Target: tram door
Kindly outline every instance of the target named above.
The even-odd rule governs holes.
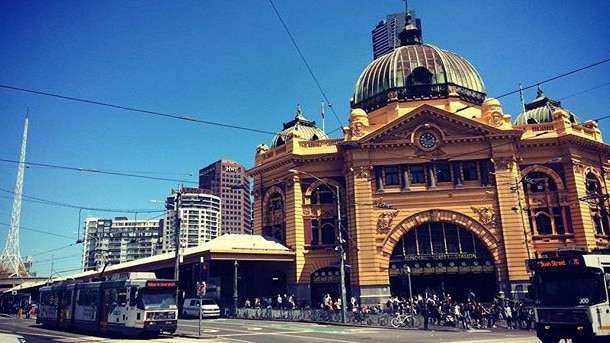
[[[100,331],[104,332],[107,330],[108,318],[109,311],[111,310],[111,305],[112,301],[111,296],[111,289],[101,289],[101,299],[99,319],[99,323]]]

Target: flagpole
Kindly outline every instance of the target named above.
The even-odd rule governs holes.
[[[322,126],[322,130],[325,134],[325,124],[324,107],[324,101],[321,101],[321,110]]]
[[[523,113],[524,111],[525,113],[525,105],[523,93],[523,89],[522,84],[519,84],[520,92],[520,99]]]

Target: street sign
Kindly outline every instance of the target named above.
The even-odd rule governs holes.
[[[202,281],[197,283],[197,296],[199,296],[200,297],[205,295],[207,286],[205,281]]]

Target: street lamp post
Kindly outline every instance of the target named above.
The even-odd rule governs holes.
[[[408,280],[409,298],[412,299],[413,299],[412,291],[411,276],[411,270],[410,266],[407,266],[407,274]]]
[[[524,215],[524,209],[522,203],[520,192],[520,184],[527,178],[527,174],[523,176],[521,180],[519,180],[515,178],[516,185],[515,186],[516,191],[518,200],[518,209],[521,219],[525,244],[527,255],[528,260],[531,259],[531,254],[530,250],[528,232],[527,234],[528,229],[527,229],[525,220]]]
[[[233,315],[237,317],[238,301],[238,262],[236,259],[234,262],[234,268],[233,289]]]
[[[179,306],[179,290],[180,286],[179,281],[180,254],[180,216],[179,212],[180,206],[181,195],[180,191],[177,191],[175,197],[173,207],[174,207],[175,221],[175,227],[174,233],[175,255],[174,278],[178,283],[178,286],[176,290],[176,306]]]
[[[338,231],[336,251],[338,251],[339,259],[340,283],[341,314],[342,323],[346,323],[347,319],[347,313],[346,308],[347,304],[346,297],[345,270],[345,254],[343,244],[345,242],[342,236],[341,221],[342,222],[340,200],[340,189],[338,185],[334,186],[314,175],[307,172],[299,171],[295,169],[290,169],[289,172],[297,174],[305,174],[328,186],[329,188],[334,194],[336,200],[337,212],[337,219],[338,223],[337,225]]]
[[[524,212],[529,210],[528,208],[524,208],[521,197],[520,189],[524,182],[533,183],[528,177],[531,172],[535,171],[536,168],[543,166],[548,163],[555,162],[559,162],[563,159],[560,157],[556,157],[550,159],[539,165],[535,167],[519,179],[515,178],[515,184],[514,189],[517,195],[518,201],[518,211],[519,211],[523,228],[523,233],[525,241],[525,245],[527,253],[527,258],[531,260],[531,254],[529,241],[528,230],[524,216]]]

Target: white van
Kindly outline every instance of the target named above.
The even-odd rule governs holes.
[[[201,311],[201,315],[203,318],[220,317],[220,308],[216,302],[211,298],[202,298],[200,307],[200,298],[188,298],[184,300],[182,312],[182,317],[194,317],[199,318],[199,311]]]

